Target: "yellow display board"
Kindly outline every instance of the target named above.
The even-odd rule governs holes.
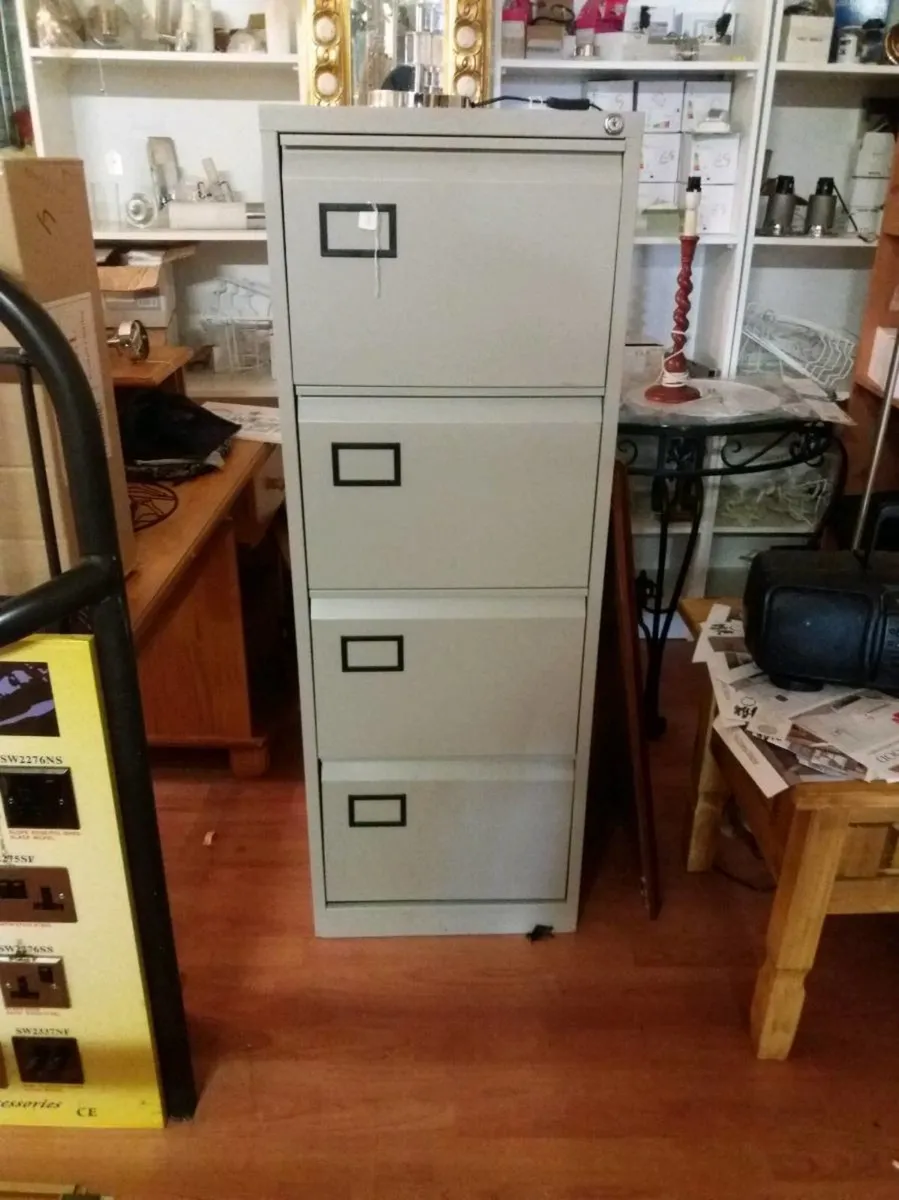
[[[28,638],[0,652],[0,1125],[99,1127],[162,1127],[163,1111],[102,712],[92,637],[42,635]]]

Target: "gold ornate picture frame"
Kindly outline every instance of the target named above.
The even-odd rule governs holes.
[[[301,97],[303,102],[316,105],[352,105],[353,99],[351,0],[301,0],[299,30],[301,50]],[[449,93],[476,102],[487,96],[493,12],[491,0],[446,0],[444,47],[444,88]]]

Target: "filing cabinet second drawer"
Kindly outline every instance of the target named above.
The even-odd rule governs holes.
[[[585,618],[585,598],[525,596],[487,597],[389,597],[370,595],[311,599],[312,646],[319,757],[325,759],[435,758],[513,756],[574,758],[576,747]]]
[[[329,903],[477,901],[556,901],[566,899],[574,772],[571,763],[467,762],[329,763],[322,764],[322,809],[326,897]]]
[[[603,400],[598,397],[530,399],[432,399],[300,400],[300,440],[308,577],[313,589],[442,588],[584,588],[588,585]]]

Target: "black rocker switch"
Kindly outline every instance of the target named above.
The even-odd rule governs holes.
[[[22,1083],[61,1084],[84,1084],[84,1074],[77,1039],[69,1037],[13,1037],[13,1047]]]
[[[40,895],[40,899],[33,904],[33,909],[47,912],[58,911],[62,911],[66,906],[55,899],[52,888],[45,886],[41,886],[39,890]]]
[[[27,975],[23,974],[17,976],[14,988],[11,989],[9,993],[10,1000],[17,1005],[27,1006],[29,1001],[38,1001],[41,994],[30,987]]]
[[[41,829],[78,830],[80,826],[71,773],[66,767],[56,770],[39,770],[23,768],[0,771],[0,796],[7,826],[11,829]]]

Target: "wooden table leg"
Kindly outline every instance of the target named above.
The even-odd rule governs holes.
[[[704,872],[710,870],[714,859],[723,810],[730,793],[714,758],[711,748],[712,727],[717,711],[712,689],[709,684],[702,706],[694,755],[692,779],[695,799],[688,821],[687,872]]]
[[[844,810],[826,809],[815,811],[798,810],[794,812],[767,934],[767,958],[758,978],[751,1008],[751,1033],[758,1058],[784,1060],[789,1055],[799,1023],[805,996],[805,977],[813,965],[848,829],[848,815]]]
[[[266,773],[270,763],[270,755],[267,743],[256,746],[232,747],[229,751],[229,764],[231,772],[236,778],[254,778]]]

